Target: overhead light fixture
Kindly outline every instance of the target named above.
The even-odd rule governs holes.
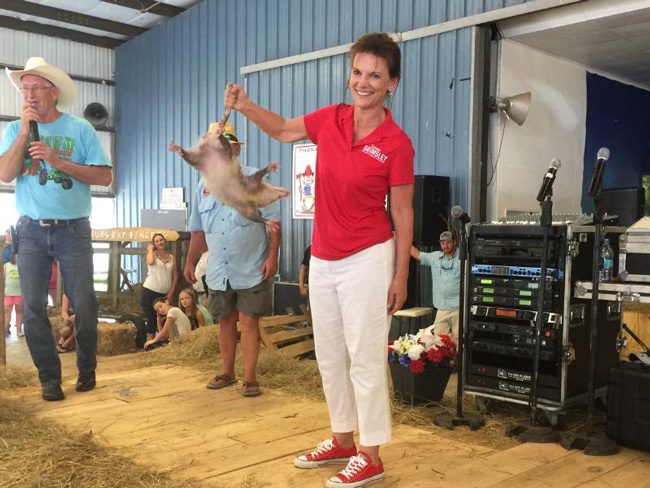
[[[494,97],[490,97],[489,102],[489,108],[491,112],[501,111],[509,118],[520,126],[524,123],[528,114],[531,100],[531,92],[526,92],[512,96],[502,98]]]

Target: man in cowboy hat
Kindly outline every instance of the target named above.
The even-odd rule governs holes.
[[[261,393],[256,378],[256,369],[260,340],[258,325],[259,317],[271,313],[271,278],[276,274],[280,237],[280,227],[270,229],[268,235],[264,224],[252,222],[214,198],[205,188],[202,179],[192,200],[192,208],[188,228],[191,233],[190,244],[184,274],[189,283],[196,283],[195,266],[202,252],[208,249],[208,261],[205,279],[208,289],[208,309],[215,318],[219,317],[222,370],[206,386],[211,389],[219,389],[236,383],[234,367],[237,338],[237,321],[241,327],[241,339],[244,367],[243,396],[257,396]],[[238,157],[243,143],[238,140],[234,127],[228,123],[224,125],[222,134],[232,145],[234,158]],[[265,219],[279,220],[279,204],[276,202],[260,210]],[[255,173],[258,169],[241,165],[242,172],[246,175]],[[208,131],[218,131],[218,124],[212,123]]]
[[[452,335],[457,340],[459,329],[459,303],[460,281],[460,262],[456,239],[451,231],[443,231],[439,239],[441,251],[429,252],[420,252],[416,247],[412,246],[411,251],[411,256],[420,261],[420,265],[431,267],[433,305],[437,310],[433,327],[435,332]]]
[[[95,387],[97,328],[97,303],[93,283],[93,256],[89,218],[91,207],[90,185],[110,185],[112,178],[110,163],[92,126],[86,121],[62,112],[74,102],[75,84],[63,70],[47,64],[41,57],[31,57],[23,70],[7,70],[7,74],[13,84],[22,94],[23,105],[20,119],[7,125],[0,141],[0,180],[8,183],[16,179],[16,205],[20,217],[16,226],[18,258],[27,342],[33,360],[39,372],[43,398],[50,401],[64,399],[61,387],[61,366],[46,310],[48,285],[52,261],[56,259],[59,263],[65,291],[76,309],[76,331],[78,379],[76,385],[76,391],[86,391]]]

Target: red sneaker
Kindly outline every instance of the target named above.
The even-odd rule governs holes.
[[[373,482],[378,481],[384,478],[384,473],[383,466],[380,459],[379,464],[373,465],[370,456],[361,451],[357,455],[350,458],[346,468],[330,479],[326,483],[326,488],[353,488],[360,487]]]
[[[294,461],[294,465],[299,468],[313,468],[332,463],[337,463],[344,464],[348,462],[350,458],[357,454],[356,445],[349,448],[342,448],[338,443],[335,436],[318,444],[317,449],[309,453],[297,456]]]

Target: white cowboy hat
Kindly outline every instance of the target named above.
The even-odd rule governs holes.
[[[57,101],[57,108],[61,109],[69,107],[74,102],[76,94],[76,87],[69,75],[59,68],[54,66],[48,65],[42,57],[32,57],[27,60],[24,70],[12,70],[5,68],[7,75],[15,87],[19,90],[21,89],[21,78],[26,75],[35,75],[40,76],[46,79],[59,89],[59,93]]]

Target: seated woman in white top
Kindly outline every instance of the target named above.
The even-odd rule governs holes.
[[[159,321],[159,330],[155,336],[144,344],[144,349],[149,350],[164,344],[166,341],[171,340],[180,335],[188,333],[192,330],[190,321],[186,315],[177,307],[173,307],[168,303],[162,299],[158,299],[154,302],[153,307],[158,316],[165,319]]]
[[[176,265],[175,256],[166,250],[167,242],[164,236],[157,232],[152,238],[152,242],[147,249],[146,261],[148,272],[147,276],[143,284],[141,295],[140,304],[147,322],[146,327],[147,340],[153,339],[157,332],[157,318],[153,306],[154,301],[161,298],[165,298],[168,302],[173,303],[173,294],[177,282],[178,276]]]

